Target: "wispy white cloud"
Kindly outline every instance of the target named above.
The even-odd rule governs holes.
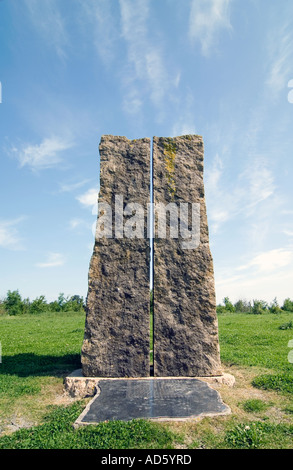
[[[82,226],[87,226],[87,228],[89,224],[84,221],[83,219],[78,218],[74,218],[69,221],[69,225],[70,229],[74,230],[75,229]]]
[[[92,207],[97,206],[98,195],[98,191],[97,188],[91,188],[83,194],[80,195],[75,198],[84,206],[87,207]]]
[[[200,42],[202,54],[205,56],[209,55],[216,42],[217,38],[222,31],[232,30],[230,19],[230,8],[231,0],[192,0],[191,5],[189,21],[189,36],[192,41],[196,40]]]
[[[180,73],[177,71],[174,75],[167,70],[165,56],[162,43],[159,38],[150,33],[149,23],[150,17],[150,4],[149,0],[119,0],[121,16],[121,34],[126,43],[127,62],[125,66],[122,78],[126,94],[123,105],[126,112],[133,114],[137,113],[141,110],[143,102],[146,97],[150,99],[153,105],[160,108],[163,101],[171,90],[177,88],[180,80]]]
[[[261,253],[257,255],[250,261],[246,264],[238,267],[237,270],[241,271],[246,270],[250,268],[256,268],[260,272],[269,272],[277,270],[278,268],[282,268],[291,264],[292,266],[293,258],[293,250],[287,250],[280,248],[281,249],[276,249]]]
[[[126,95],[123,100],[123,108],[125,112],[131,115],[137,115],[141,110],[143,105],[143,101],[141,97],[141,94],[138,89],[133,86],[130,86]]]
[[[253,172],[250,166],[239,175],[239,179],[240,187],[244,188],[248,188],[248,191],[245,190],[245,194],[247,202],[246,207],[246,212],[261,202],[267,199],[274,194],[276,188],[274,175],[272,173],[268,168],[268,164],[263,157],[259,157],[255,162]]]
[[[73,145],[72,143],[66,140],[56,137],[52,137],[50,138],[46,138],[39,144],[34,145],[30,144],[24,146],[20,149],[12,148],[12,153],[14,153],[18,159],[20,163],[21,167],[28,165],[31,169],[36,170],[48,169],[49,168],[54,167],[59,164],[62,160],[60,153],[72,147]]]
[[[186,94],[185,98],[180,100],[177,104],[178,110],[175,114],[175,121],[173,124],[170,134],[171,136],[175,136],[192,134],[196,134],[197,132],[196,130],[194,110],[195,108],[194,103],[194,99],[193,95],[190,90]]]
[[[284,215],[293,215],[293,210],[290,210],[284,209],[280,212]]]
[[[260,204],[275,196],[276,188],[274,177],[271,171],[268,167],[268,163],[265,158],[261,157],[257,158],[254,163],[253,169],[249,164],[246,169],[234,177],[232,181],[230,180],[228,185],[225,176],[225,167],[223,161],[217,154],[212,166],[206,170],[206,192],[210,200],[209,209],[209,216],[212,230],[215,234],[224,223],[241,215],[246,218],[254,216],[256,211]],[[254,218],[251,223],[255,223]],[[263,225],[263,217],[261,221]]]
[[[273,28],[270,29],[267,41],[268,57],[268,75],[266,83],[270,90],[270,92],[276,95],[282,90],[288,86],[288,80],[292,78],[293,43],[292,24],[288,21],[284,24],[280,25],[276,22]]]
[[[293,237],[293,230],[283,230],[283,232],[285,235],[289,237]]]
[[[228,276],[227,272],[221,271],[216,274],[216,281],[217,301],[220,302],[227,294],[235,303],[239,298],[249,300],[258,299],[262,299],[268,302],[272,301],[278,292],[278,300],[280,303],[288,296],[288,292],[290,292],[293,280],[293,251],[291,246],[287,248],[281,248],[265,251],[257,254],[245,264],[237,267],[230,267]]]
[[[188,115],[185,115],[179,119],[172,127],[171,136],[176,136],[185,135],[196,134],[196,128],[194,124],[193,123],[193,117],[189,117]]]
[[[60,192],[71,192],[76,190],[80,188],[89,182],[89,179],[83,179],[83,180],[72,183],[61,183],[60,186]]]
[[[65,58],[66,55],[65,50],[69,40],[64,21],[64,18],[59,10],[58,3],[56,0],[24,0],[26,6],[31,20],[35,28],[49,46],[54,48],[60,58]]]
[[[107,66],[114,58],[116,54],[115,45],[119,38],[118,26],[115,22],[115,16],[112,10],[112,4],[107,0],[101,0],[93,2],[91,1],[79,0],[80,14],[79,21],[81,29],[84,31],[84,37],[89,37],[93,43],[100,57]]]
[[[24,250],[22,239],[19,235],[19,231],[17,227],[26,217],[18,217],[20,218],[9,220],[0,220],[0,247],[9,249],[14,250]]]
[[[288,292],[290,292],[293,280],[293,269],[289,265],[277,274],[273,272],[267,274],[264,272],[256,276],[252,276],[250,273],[245,276],[234,276],[230,278],[222,278],[216,281],[217,302],[221,302],[224,297],[228,295],[230,299],[234,302],[240,299],[252,300],[256,299],[260,300],[261,299],[270,302],[277,296],[277,299],[280,304],[288,297]]]
[[[63,254],[57,253],[49,253],[46,261],[44,262],[36,263],[36,267],[43,268],[48,268],[62,266],[65,264],[65,258]]]

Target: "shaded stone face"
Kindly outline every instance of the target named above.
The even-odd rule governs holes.
[[[126,208],[128,203],[140,203],[146,214],[150,196],[150,139],[130,141],[124,137],[103,136],[100,145],[100,190],[98,202],[98,211],[106,202],[112,210],[112,238],[102,237],[96,239],[93,253],[90,264],[85,335],[82,350],[82,367],[84,376],[117,377],[139,377],[148,376],[150,368],[149,361],[149,310],[150,306],[149,275],[150,243],[145,232],[143,238],[126,238],[121,231],[121,219],[115,220],[115,214],[121,215],[121,211],[115,211],[115,202],[123,206],[122,210]],[[124,218],[125,226],[131,219],[131,209]],[[106,214],[100,214],[97,222],[102,221]],[[105,227],[105,233],[109,236],[109,227]],[[108,219],[104,219],[105,225]]]
[[[171,238],[167,228],[167,239],[154,237],[154,376],[208,376],[221,374],[220,363],[213,266],[213,262],[210,250],[203,180],[203,142],[201,137],[193,135],[173,138],[153,138],[153,185],[154,203],[173,204],[180,208],[180,203],[189,203],[189,226],[190,236],[189,245],[186,245],[186,234],[180,232],[180,219],[181,213],[179,210],[179,223],[178,238]],[[191,218],[191,204],[197,209],[197,217]]]

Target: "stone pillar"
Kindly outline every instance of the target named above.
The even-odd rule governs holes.
[[[169,207],[175,214],[177,206],[180,210],[178,239],[176,235],[176,223],[171,228],[168,222],[167,238],[159,238],[156,233],[154,241],[154,376],[212,376],[221,374],[219,350],[213,266],[213,262],[210,250],[203,180],[203,163],[204,153],[202,137],[194,135],[172,138],[153,137],[153,182],[154,204],[162,203],[161,209],[169,203],[174,203]],[[183,225],[186,206],[179,203],[189,203],[189,227]],[[194,232],[192,238],[188,242],[186,233],[180,233],[180,227],[185,230],[193,228]],[[191,220],[191,203],[194,204],[193,220]]]
[[[90,262],[88,292],[87,298],[85,334],[82,349],[82,368],[84,376],[112,377],[138,377],[149,376],[150,370],[149,347],[150,313],[150,287],[149,283],[150,255],[150,246],[146,230],[147,205],[150,199],[150,139],[129,140],[124,137],[107,135],[102,137],[99,148],[100,154],[100,189],[98,201],[98,213],[97,227],[104,236],[100,238],[96,237],[93,254]],[[129,203],[139,204],[145,215],[141,222],[139,207],[129,205]],[[104,202],[109,205],[110,210],[105,210]],[[112,218],[112,229],[108,225]]]

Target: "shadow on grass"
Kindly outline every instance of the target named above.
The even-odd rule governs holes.
[[[24,377],[40,375],[61,376],[66,373],[73,371],[73,370],[81,368],[80,354],[67,354],[62,356],[44,355],[39,355],[32,353],[25,353],[21,354],[17,354],[13,356],[2,356],[2,362],[0,365],[0,374],[16,375],[20,377]]]

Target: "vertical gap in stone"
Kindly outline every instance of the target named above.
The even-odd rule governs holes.
[[[154,224],[153,198],[153,139],[151,140],[150,159],[150,214],[149,212],[150,220],[149,234],[150,240],[150,347],[150,376],[154,376],[154,293],[153,289],[154,281]]]

